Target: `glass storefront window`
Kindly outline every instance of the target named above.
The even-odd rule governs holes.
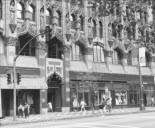
[[[116,90],[115,93],[115,105],[127,105],[127,91],[125,90]]]
[[[139,93],[137,91],[133,91],[133,89],[131,92],[131,90],[127,93],[129,93],[129,105],[133,105],[134,106],[139,104]]]

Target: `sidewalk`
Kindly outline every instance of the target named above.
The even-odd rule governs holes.
[[[96,110],[93,112],[94,111],[78,112],[70,112],[66,113],[58,112],[43,114],[34,115],[30,115],[30,117],[28,118],[17,118],[17,120],[15,121],[13,121],[13,117],[8,117],[1,119],[0,120],[0,125],[5,125],[18,124],[34,122],[40,122],[47,121],[64,120],[69,119],[84,118],[89,117],[102,116],[103,114],[101,110]],[[144,111],[140,111],[139,108],[128,108],[116,109],[112,109],[111,113],[106,113],[103,115],[107,116],[114,115],[129,114],[133,113],[150,112],[155,112],[155,107],[146,107]]]

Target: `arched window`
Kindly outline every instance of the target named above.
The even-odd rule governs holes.
[[[30,19],[31,21],[35,21],[35,10],[34,6],[30,5],[29,5],[28,9],[30,14]]]
[[[45,12],[46,18],[46,24],[50,24],[51,22],[51,11],[48,9],[47,8]]]
[[[0,0],[0,19],[2,19],[2,1]]]
[[[128,65],[132,65],[132,51],[129,51],[127,55],[127,63]]]
[[[76,19],[74,14],[72,14],[71,17],[71,28],[74,29],[75,29],[75,23]]]
[[[104,51],[103,47],[102,47],[98,45],[93,45],[93,61],[96,62],[104,62],[105,61],[104,58]]]
[[[99,23],[99,26],[100,38],[103,38],[103,26],[101,20]]]
[[[77,60],[82,60],[82,53],[81,49],[79,45],[75,43],[72,47],[72,60],[79,61]]]
[[[84,29],[84,20],[83,16],[80,16],[80,23],[81,27],[80,25],[80,30],[83,31]]]
[[[62,26],[61,21],[62,17],[61,16],[61,12],[59,11],[57,11],[58,17],[58,26],[61,27]]]
[[[17,3],[17,18],[22,19],[24,19],[24,8],[23,4],[19,3]]]
[[[96,27],[96,22],[97,21],[93,20],[93,37],[96,37],[97,36]]]
[[[121,53],[120,49],[116,48],[113,52],[112,61],[113,64],[122,64],[122,60],[123,56],[122,51]]]

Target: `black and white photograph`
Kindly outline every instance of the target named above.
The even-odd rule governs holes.
[[[0,128],[155,128],[155,0],[0,0]]]

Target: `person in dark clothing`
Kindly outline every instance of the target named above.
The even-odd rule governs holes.
[[[25,103],[24,108],[24,110],[25,118],[29,117],[30,109],[30,107],[28,103]]]

